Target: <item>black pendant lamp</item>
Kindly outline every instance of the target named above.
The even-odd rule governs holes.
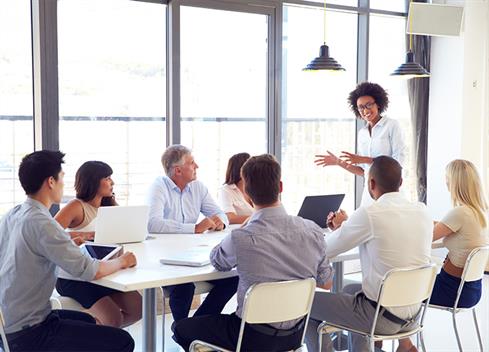
[[[329,48],[326,44],[326,0],[324,3],[324,38],[323,45],[321,45],[319,57],[314,58],[302,71],[317,71],[321,70],[328,71],[345,71],[345,69],[333,58],[329,56]]]
[[[391,75],[394,76],[402,76],[408,79],[413,78],[430,77],[430,73],[423,67],[419,64],[414,61],[414,54],[410,49],[406,55],[406,62],[399,66]]]
[[[413,13],[411,11],[411,1],[410,4],[410,10],[411,14],[409,17],[409,49],[406,55],[406,62],[399,66],[390,76],[397,76],[402,77],[408,79],[415,78],[430,77],[430,73],[423,67],[418,63],[415,62],[414,57],[414,53],[412,47],[412,17]]]

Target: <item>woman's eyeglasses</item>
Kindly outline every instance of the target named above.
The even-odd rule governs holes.
[[[371,110],[371,108],[377,103],[373,102],[369,102],[364,105],[357,105],[358,112],[359,111],[363,111],[365,109]]]

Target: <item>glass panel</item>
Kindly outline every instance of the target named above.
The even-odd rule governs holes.
[[[414,150],[410,108],[407,87],[407,80],[389,75],[405,61],[406,47],[405,24],[407,20],[403,17],[397,17],[372,15],[370,19],[370,31],[369,72],[369,77],[370,81],[380,84],[389,94],[389,107],[385,115],[395,119],[399,120],[403,130],[405,141],[408,147],[407,159],[405,163],[403,173],[404,179],[402,189],[409,198],[413,200],[417,199],[415,186],[416,178],[414,172]],[[389,51],[384,49],[389,47]]]
[[[406,12],[407,6],[407,0],[370,0],[370,7],[373,9],[387,10],[388,11]]]
[[[260,154],[267,151],[266,119],[267,113],[267,38],[268,28],[266,15],[224,11],[189,7],[181,7],[181,14],[181,138],[182,144],[192,148],[196,161],[200,166],[198,176],[216,197],[218,187],[224,182],[226,168],[229,157],[238,152],[247,152],[251,154]]]
[[[326,0],[326,4],[331,4],[349,6],[358,6],[358,0]],[[308,0],[311,2],[317,2],[323,4],[324,4],[324,0]]]
[[[354,176],[342,169],[332,166],[321,168],[314,164],[315,154],[325,154],[327,149],[335,153],[355,150],[355,117],[348,109],[346,101],[349,92],[355,87],[356,73],[357,15],[339,12],[328,11],[326,19],[327,27],[327,43],[330,48],[330,53],[347,71],[342,73],[308,72],[301,71],[314,57],[318,56],[320,46],[323,42],[323,10],[286,6],[284,13],[283,63],[284,77],[283,123],[282,130],[282,160],[284,187],[282,200],[291,214],[297,213],[304,197],[308,195],[342,193],[347,194],[342,207],[350,212],[354,207]]]
[[[165,38],[166,18],[164,5],[131,1],[107,0],[92,2],[81,0],[59,0],[58,8],[59,85],[60,93],[60,149],[67,154],[66,159],[65,195],[67,199],[74,196],[73,184],[76,170],[86,160],[100,160],[108,163],[114,170],[115,191],[118,204],[136,204],[144,202],[148,187],[156,176],[161,174],[160,156],[166,145],[165,115],[166,111],[166,77],[165,69],[166,51]]]
[[[0,218],[13,206],[23,201],[25,195],[18,180],[18,167],[23,156],[33,151],[33,101],[32,82],[31,19],[30,0],[2,0],[0,15]]]

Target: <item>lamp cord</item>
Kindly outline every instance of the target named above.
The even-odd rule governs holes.
[[[324,2],[324,13],[323,24],[324,26],[323,41],[326,46],[326,0]]]
[[[412,1],[410,0],[409,5],[409,13],[410,11],[409,20],[409,51],[413,52],[412,51],[412,44],[413,46],[412,39],[413,36],[412,31],[412,19],[413,15],[411,5]]]

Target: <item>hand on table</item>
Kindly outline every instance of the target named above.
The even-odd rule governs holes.
[[[131,252],[127,252],[116,258],[121,261],[121,268],[124,269],[128,268],[133,267],[137,264],[137,261],[135,255]]]
[[[213,219],[211,218],[207,218],[208,217],[205,218],[195,226],[195,233],[199,234],[204,232],[208,230],[215,230],[217,226]]]
[[[218,215],[212,215],[210,219],[214,222],[215,226],[214,230],[217,231],[222,231],[225,227],[225,225],[221,219]]]

